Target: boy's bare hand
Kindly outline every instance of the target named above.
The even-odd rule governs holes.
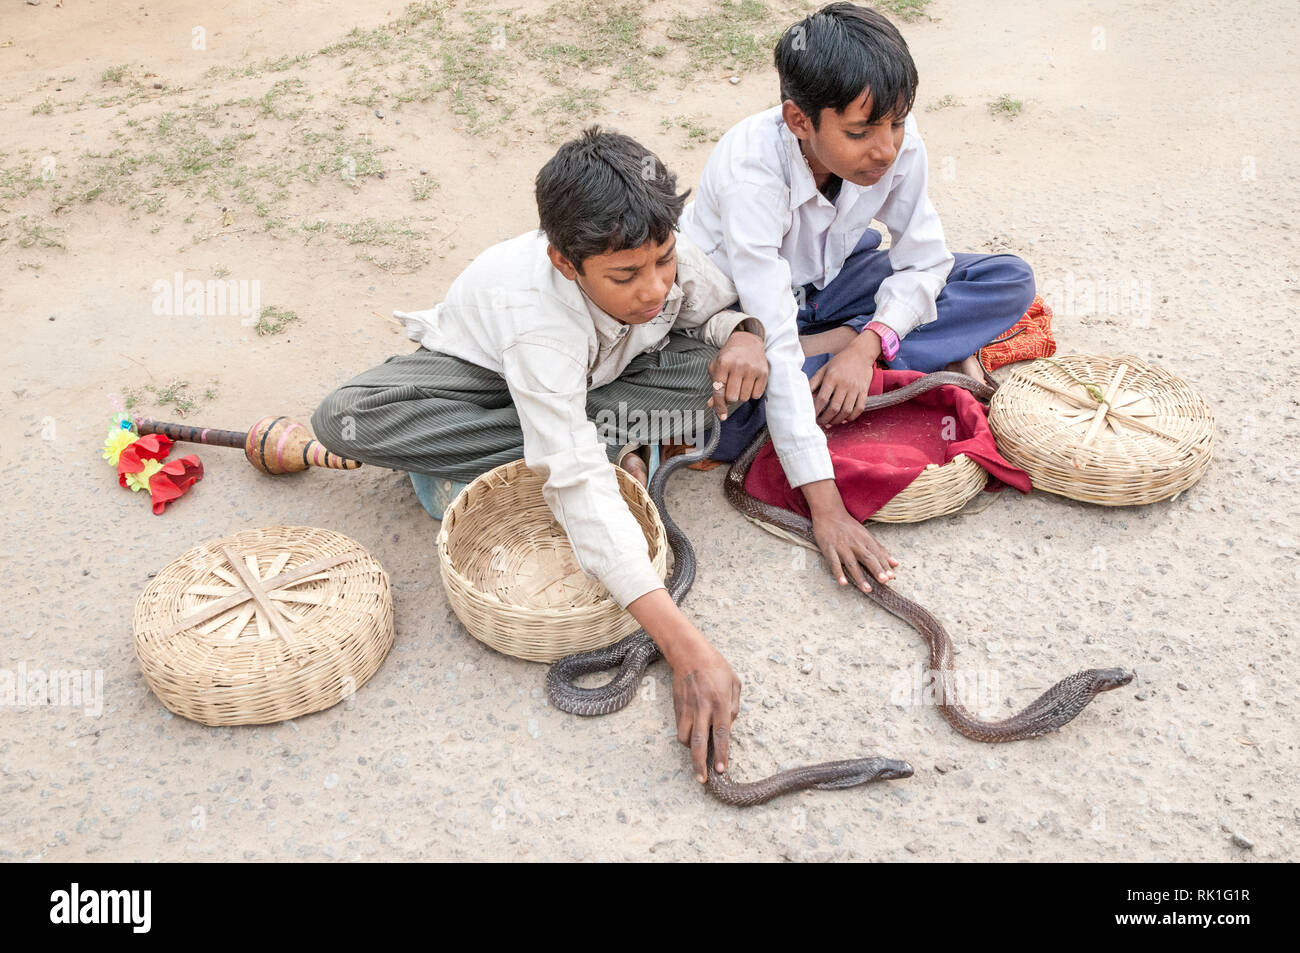
[[[673,698],[679,742],[690,746],[693,766],[698,782],[706,781],[708,743],[712,735],[715,755],[715,770],[722,774],[728,767],[730,728],[739,711],[740,681],[722,655],[702,638],[670,660],[673,668]]]
[[[707,368],[714,383],[714,393],[707,403],[722,420],[726,419],[728,404],[761,396],[764,392],[768,375],[768,363],[766,358],[763,339],[757,335],[747,331],[735,330]]]
[[[814,535],[832,573],[842,585],[847,585],[846,573],[863,592],[871,592],[864,571],[882,582],[888,582],[894,578],[893,568],[899,566],[899,561],[892,557],[867,529],[852,516],[844,506],[833,481],[827,480],[804,485],[803,489],[811,510]]]
[[[839,351],[811,376],[810,382],[819,424],[825,426],[855,420],[863,413],[868,396],[876,361],[881,351],[879,338],[874,332],[868,331],[861,334],[848,346]]]

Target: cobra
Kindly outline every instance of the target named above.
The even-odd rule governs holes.
[[[926,639],[930,649],[930,668],[936,673],[940,712],[956,731],[973,740],[994,743],[1028,739],[1056,731],[1075,718],[1099,694],[1131,683],[1134,674],[1121,668],[1087,669],[1061,680],[1016,714],[996,722],[981,721],[956,701],[952,640],[942,625],[928,610],[875,579],[867,598],[915,628]],[[631,703],[645,669],[662,655],[643,628],[610,646],[565,657],[550,667],[545,686],[552,705],[569,713],[587,716],[606,715]],[[789,792],[813,788],[838,790],[870,782],[911,776],[912,768],[905,762],[883,758],[838,761],[788,770],[756,782],[742,783],[715,772],[710,750],[707,789],[722,802],[748,807]],[[678,605],[693,585],[696,563],[693,546],[668,513],[664,497],[666,483],[676,470],[707,457],[716,448],[722,430],[715,426],[701,449],[674,457],[660,466],[649,483],[648,492],[659,511],[674,558],[673,568],[664,585]],[[769,437],[765,427],[737,458],[728,471],[723,485],[728,501],[742,513],[817,545],[809,518],[755,499],[744,490],[745,480],[757,454]],[[903,387],[867,399],[866,412],[900,404],[938,386],[956,385],[987,401],[995,388],[953,371],[925,375]],[[584,688],[574,684],[580,676],[615,669],[613,679],[597,688]]]

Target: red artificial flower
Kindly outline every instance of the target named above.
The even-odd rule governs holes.
[[[155,516],[162,514],[166,505],[183,495],[195,482],[203,478],[203,467],[196,455],[191,454],[165,463],[160,471],[156,472],[149,480],[149,487]]]
[[[140,437],[121,451],[118,462],[119,483],[123,488],[127,488],[126,474],[142,472],[145,468],[144,461],[152,459],[160,461],[166,458],[173,444],[171,438],[158,434],[151,434]]]

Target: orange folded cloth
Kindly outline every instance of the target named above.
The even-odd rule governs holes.
[[[979,360],[986,372],[1020,361],[1051,356],[1056,352],[1056,344],[1051,329],[1052,311],[1045,303],[1041,295],[1036,295],[1026,313],[1003,335],[979,351]]]

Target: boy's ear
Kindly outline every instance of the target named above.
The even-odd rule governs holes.
[[[553,266],[566,278],[571,281],[576,281],[578,273],[577,268],[552,245],[548,243],[547,252],[548,256]]]
[[[782,113],[784,121],[793,134],[800,140],[810,139],[814,133],[812,122],[805,112],[798,107],[792,100],[787,99],[782,104]]]

